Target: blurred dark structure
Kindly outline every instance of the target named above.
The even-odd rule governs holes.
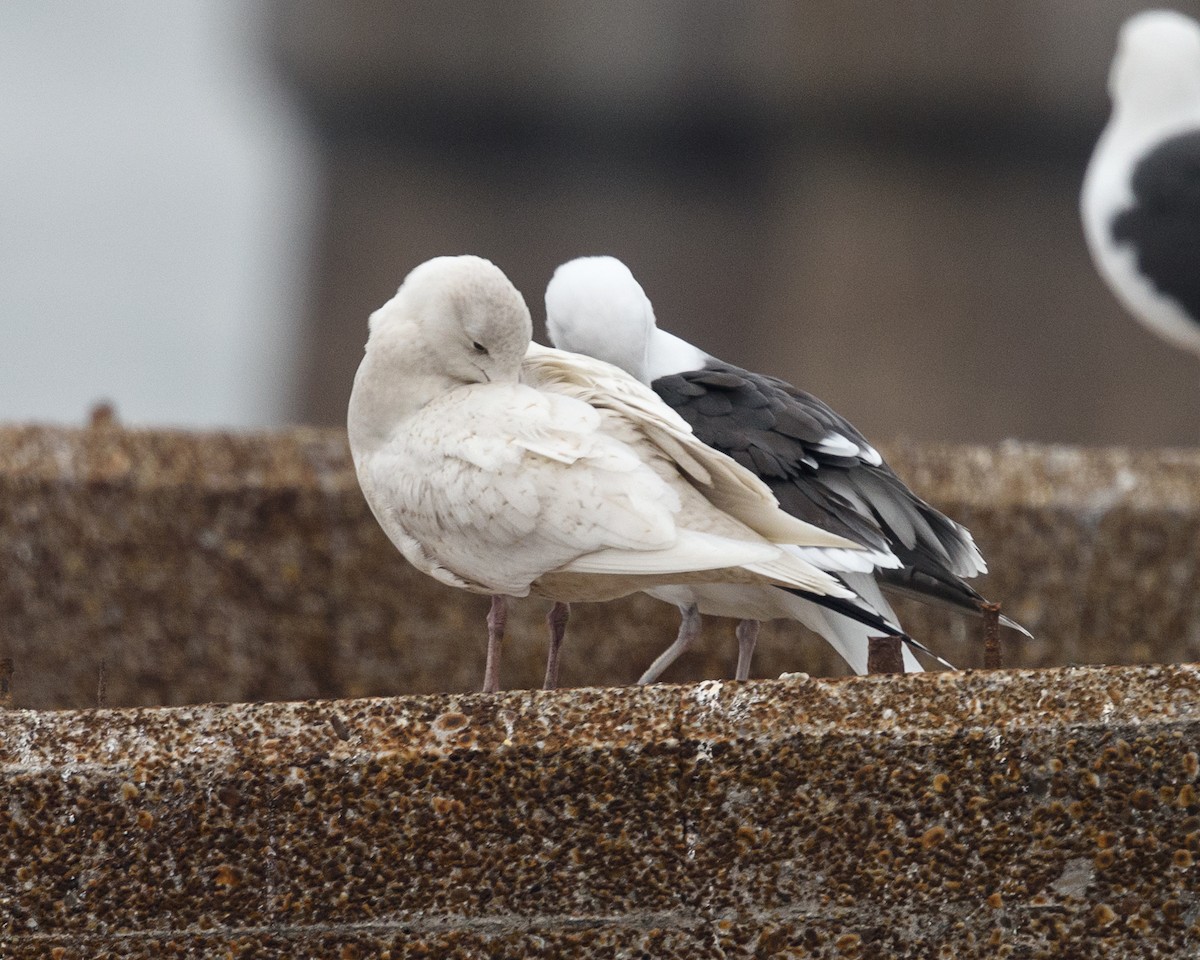
[[[1105,79],[1120,21],[1146,4],[1116,0],[1081,5],[1039,0],[887,6],[865,2],[686,2],[597,4],[535,0],[500,4],[309,0],[276,7],[278,57],[314,116],[326,159],[327,207],[318,251],[307,364],[298,383],[295,415],[315,423],[340,423],[371,311],[389,298],[409,268],[435,254],[472,252],[494,259],[524,292],[540,329],[543,289],[556,264],[583,253],[611,253],[627,261],[655,302],[660,323],[728,360],[787,377],[825,398],[873,437],[991,441],[1010,436],[1091,444],[1192,445],[1200,406],[1200,369],[1127,319],[1092,269],[1082,238],[1076,203],[1083,170],[1108,111]]]

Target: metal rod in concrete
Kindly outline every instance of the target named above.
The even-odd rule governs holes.
[[[107,706],[107,661],[102,659],[99,664],[97,680],[96,701],[97,708],[103,708]]]
[[[868,672],[872,674],[901,674],[905,672],[900,638],[891,636],[869,637],[868,662]]]
[[[999,634],[1001,603],[980,603],[984,625],[984,645],[985,669],[1001,669],[1003,664],[1002,651],[1000,643]]]

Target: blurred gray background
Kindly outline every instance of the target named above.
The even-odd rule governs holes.
[[[660,324],[728,360],[785,377],[825,398],[871,437],[990,442],[1008,437],[1089,444],[1194,445],[1200,435],[1200,367],[1127,318],[1090,266],[1076,210],[1084,166],[1108,113],[1105,79],[1120,21],[1148,4],[1118,0],[928,0],[911,4],[786,2],[407,2],[308,0],[257,5],[227,0],[98,3],[16,0],[0,8],[0,312],[0,419],[80,420],[91,401],[110,398],[127,422],[246,426],[341,422],[370,314],[420,260],[465,251],[494,259],[524,292],[541,333],[543,287],[557,264],[579,254],[610,253],[627,261],[655,303]]]

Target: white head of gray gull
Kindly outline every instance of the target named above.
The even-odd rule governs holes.
[[[962,580],[986,572],[985,564],[969,532],[915,496],[856,428],[818,399],[778,379],[753,373],[720,361],[678,337],[657,328],[651,303],[627,267],[613,257],[584,257],[559,266],[546,290],[547,327],[553,344],[619,364],[649,386],[691,425],[696,436],[756,473],[769,486],[783,508],[799,518],[854,541],[865,548],[838,577],[898,630],[899,624],[880,587],[978,615],[983,598]],[[739,618],[739,678],[747,674],[758,620],[793,618],[823,636],[857,673],[866,673],[870,637],[880,632],[830,609],[821,598],[805,598],[762,586],[692,584],[651,588],[647,593],[680,606],[684,616],[679,637],[643,675],[643,683],[655,679],[699,634],[699,613]],[[905,647],[905,670],[920,670],[920,665]],[[821,558],[799,549],[796,553],[821,564]],[[1006,617],[1006,625],[1025,631]]]
[[[608,600],[652,586],[697,580],[782,586],[852,601],[852,593],[828,574],[779,544],[853,551],[854,543],[782,512],[767,486],[736,463],[694,439],[687,425],[649,390],[615,367],[530,344],[531,320],[524,300],[502,272],[487,260],[466,256],[436,258],[413,269],[392,299],[372,315],[365,354],[356,375],[348,411],[348,435],[359,484],[376,518],[393,543],[414,566],[446,584],[492,596],[485,689],[496,690],[507,598],[536,594],[554,600],[546,684],[554,686],[568,602]]]
[[[1086,240],[1097,269],[1124,306],[1147,327],[1176,346],[1200,355],[1200,24],[1180,12],[1153,9],[1134,15],[1123,24],[1108,80],[1113,111],[1090,159],[1081,194],[1081,212]]]

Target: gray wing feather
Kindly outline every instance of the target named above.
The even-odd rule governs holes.
[[[690,424],[697,437],[757,473],[772,489],[785,511],[875,550],[890,548],[903,563],[904,569],[878,572],[883,586],[938,604],[948,604],[974,611],[983,598],[962,580],[987,571],[970,532],[923,501],[905,485],[855,427],[817,398],[782,381],[712,360],[705,369],[666,376],[651,383],[654,390]]]

